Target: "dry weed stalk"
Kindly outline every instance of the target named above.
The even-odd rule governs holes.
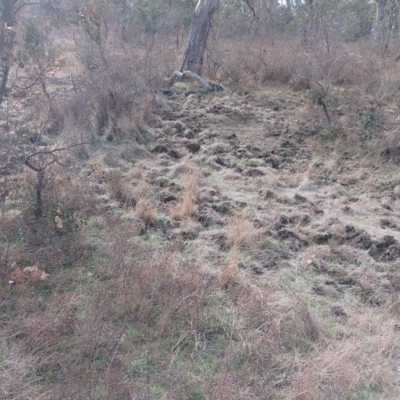
[[[263,229],[259,229],[255,228],[251,222],[247,218],[244,214],[235,213],[228,224],[227,231],[226,246],[231,248],[234,247],[238,247],[251,244],[255,242],[260,238],[264,231]]]
[[[198,182],[197,176],[193,174],[185,174],[183,178],[183,190],[181,198],[179,202],[173,206],[170,210],[171,216],[175,219],[181,220],[185,219],[190,218],[195,214],[196,209],[195,205],[196,193]]]

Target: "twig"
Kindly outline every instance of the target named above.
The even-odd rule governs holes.
[[[73,74],[70,75],[70,76],[73,86],[74,91],[77,95],[77,90],[75,82],[73,76]]]

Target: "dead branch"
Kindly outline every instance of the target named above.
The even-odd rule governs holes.
[[[178,71],[175,71],[168,80],[171,85],[173,85],[176,81],[180,81],[186,78],[197,81],[198,82],[202,85],[207,92],[210,91],[222,91],[227,89],[221,84],[212,82],[202,77],[193,71],[187,70],[182,72]]]

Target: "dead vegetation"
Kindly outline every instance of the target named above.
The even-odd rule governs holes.
[[[170,209],[170,213],[173,218],[179,220],[190,219],[194,216],[196,209],[195,203],[196,199],[196,193],[197,189],[198,181],[197,177],[193,174],[185,173],[182,179],[182,192],[180,200]]]
[[[138,42],[136,52],[127,41],[112,63],[97,65],[98,75],[83,71],[68,90],[48,81],[51,106],[35,118],[27,111],[24,116],[30,129],[21,133],[15,110],[8,112],[8,127],[3,126],[4,147],[20,145],[35,155],[55,142],[67,145],[86,142],[44,172],[42,217],[35,218],[35,173],[3,151],[0,155],[0,309],[0,391],[5,399],[31,398],[54,399],[294,399],[397,399],[399,391],[399,275],[396,267],[400,256],[398,105],[398,64],[390,55],[383,59],[365,42],[337,44],[328,51],[317,46],[301,50],[300,38],[279,36],[272,44],[255,38],[244,47],[226,38],[208,56],[204,74],[228,83],[230,90],[218,93],[164,96],[142,88],[162,85],[161,65],[173,72],[176,58],[167,37],[145,53]],[[332,120],[329,125],[313,88],[323,88],[323,101]],[[10,96],[15,107],[34,107],[27,99]],[[92,48],[84,60],[101,62],[99,53]],[[192,85],[181,81],[182,90],[190,90]],[[25,141],[14,144],[13,139],[23,136]],[[32,93],[31,101],[43,95]]]
[[[226,244],[228,248],[235,247],[241,247],[246,245],[255,244],[260,238],[263,233],[264,233],[262,229],[255,229],[251,221],[247,218],[245,214],[236,213],[232,217],[229,222],[227,228],[227,233]]]

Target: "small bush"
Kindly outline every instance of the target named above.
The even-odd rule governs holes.
[[[360,114],[360,119],[361,129],[358,135],[359,139],[363,142],[369,141],[373,139],[379,131],[383,124],[382,115],[378,110],[371,110],[369,111],[365,111]]]

